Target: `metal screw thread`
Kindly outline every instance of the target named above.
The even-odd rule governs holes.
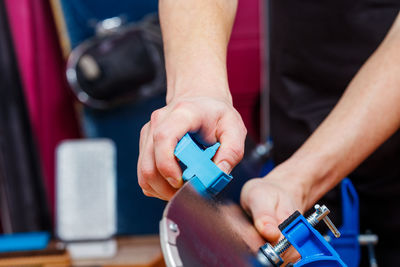
[[[280,255],[286,251],[290,246],[291,245],[287,239],[285,238],[281,240],[280,240],[277,245],[274,246],[274,251],[279,255]]]
[[[310,224],[310,225],[314,227],[314,226],[318,224],[319,221],[318,221],[316,213],[314,213],[308,217],[307,220]]]

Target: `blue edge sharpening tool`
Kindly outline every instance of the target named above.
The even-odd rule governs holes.
[[[330,245],[326,240],[313,226],[321,220],[323,220],[340,235],[327,216],[329,210],[324,206],[316,206],[316,212],[307,219],[297,211],[280,225],[280,229],[285,238],[273,247],[268,243],[260,248],[259,256],[265,255],[266,266],[281,266],[283,262],[280,256],[291,244],[298,251],[301,256],[300,260],[290,266],[296,267],[303,266],[359,266],[360,250],[358,240],[359,229],[358,214],[358,197],[354,188],[349,179],[345,179],[342,183],[343,224],[340,230],[343,234],[341,239],[331,239]],[[183,173],[183,180],[186,181],[196,176],[207,190],[213,195],[216,195],[223,190],[228,183],[232,180],[232,176],[225,173],[216,166],[212,160],[220,145],[219,143],[207,147],[195,139],[193,135],[186,133],[178,143],[175,150],[175,155],[186,168]]]
[[[44,249],[48,246],[50,235],[48,232],[31,232],[29,233],[24,233],[8,234],[0,235],[0,253],[23,251],[41,250]]]
[[[221,143],[217,143],[207,148],[206,148],[198,142],[195,142],[192,138],[190,134],[186,134],[177,144],[174,154],[186,167],[183,173],[182,177],[185,182],[195,176],[198,177],[202,184],[214,195],[216,195],[224,189],[227,184],[232,180],[232,176],[225,173],[214,164],[212,160]]]

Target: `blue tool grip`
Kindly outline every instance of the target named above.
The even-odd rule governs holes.
[[[187,132],[181,139],[176,146],[174,154],[187,168],[183,171],[183,180],[186,181],[196,176],[205,187],[209,191],[214,195],[215,195],[222,191],[228,183],[232,180],[232,176],[225,173],[215,165],[212,159],[220,146],[219,142],[207,148],[202,146],[199,142],[195,142],[191,135]]]

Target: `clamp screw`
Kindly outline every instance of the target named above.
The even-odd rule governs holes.
[[[289,242],[285,237],[284,239],[280,240],[273,248],[277,254],[281,255],[282,254],[289,248],[291,244]]]
[[[276,246],[272,246],[268,243],[261,247],[262,253],[272,262],[274,266],[280,266],[284,263],[280,255],[284,253],[291,245],[289,241],[285,238],[284,238],[278,242]],[[317,204],[314,207],[316,211],[307,218],[307,221],[314,227],[319,221],[323,220],[332,232],[336,238],[340,237],[340,233],[332,222],[327,215],[331,212],[325,205],[321,206]]]
[[[306,219],[313,227],[319,222],[323,220],[330,230],[334,235],[337,238],[339,238],[341,234],[340,233],[336,227],[327,215],[331,212],[330,211],[325,205],[321,206],[317,204],[314,207],[316,211]]]

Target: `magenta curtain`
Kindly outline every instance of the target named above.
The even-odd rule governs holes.
[[[261,67],[262,69],[261,58],[262,53],[261,46],[261,24],[265,22],[261,20],[261,0],[241,0],[239,3],[236,19],[228,49],[228,59],[227,57],[229,83],[233,98],[234,105],[241,115],[250,135],[258,141],[260,131],[259,118],[259,109],[257,109],[260,98],[261,78]]]
[[[52,214],[54,214],[54,165],[55,147],[61,140],[80,137],[79,130],[73,106],[73,100],[66,83],[64,71],[65,65],[58,40],[57,33],[49,2],[45,0],[5,0],[16,52],[30,118],[40,156],[41,167],[45,181],[48,198]]]

